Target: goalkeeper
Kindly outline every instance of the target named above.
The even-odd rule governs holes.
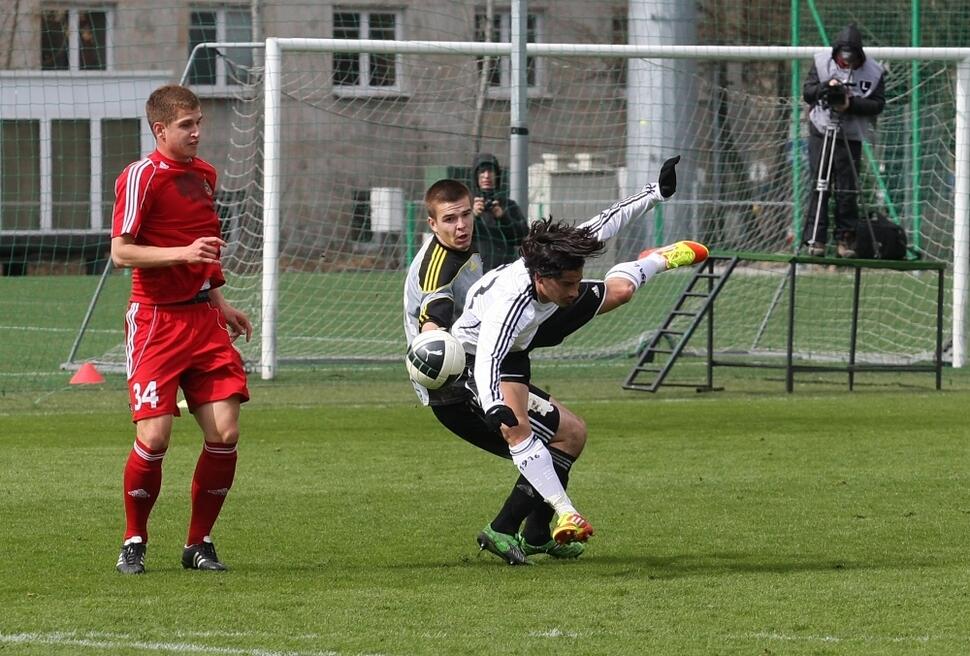
[[[453,331],[471,354],[478,354],[474,372],[479,383],[477,398],[473,381],[463,379],[447,389],[448,401],[431,399],[432,409],[441,424],[473,445],[505,458],[512,458],[522,473],[497,517],[478,534],[479,545],[511,564],[525,564],[527,555],[544,553],[561,558],[579,557],[593,528],[575,509],[565,491],[570,469],[586,443],[586,428],[582,420],[529,381],[529,350],[555,345],[599,313],[607,312],[628,302],[637,288],[655,274],[666,269],[702,261],[708,251],[702,246],[684,241],[644,255],[641,259],[614,266],[603,281],[582,281],[584,259],[602,252],[604,243],[628,222],[672,195],[676,188],[675,166],[679,157],[664,162],[658,185],[648,184],[637,194],[620,201],[577,228],[548,220],[535,224],[522,246],[523,259],[490,272],[472,286],[450,286],[451,280],[428,281],[422,262],[430,259],[420,252],[409,271],[407,288],[425,285],[425,300],[405,298],[408,339],[420,330],[443,328],[454,323]],[[425,249],[432,252],[443,231],[433,221],[437,207],[430,192],[426,199],[434,238]],[[463,271],[478,267],[476,254],[463,255],[469,265]],[[455,313],[467,295],[466,311],[455,324]],[[452,201],[459,215],[467,200]],[[558,515],[554,531],[549,531],[554,512]],[[524,520],[525,526],[522,536],[517,531]]]

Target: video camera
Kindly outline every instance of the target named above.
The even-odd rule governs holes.
[[[848,88],[855,85],[850,82],[846,82],[833,78],[836,84],[827,83],[823,86],[819,95],[819,102],[824,107],[840,107],[845,104],[848,94]]]

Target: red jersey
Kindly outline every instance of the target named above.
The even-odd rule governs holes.
[[[145,158],[127,166],[116,181],[112,236],[131,235],[137,245],[161,247],[187,246],[202,236],[220,237],[220,226],[215,207],[216,171],[209,163],[197,157],[190,162],[179,162],[166,158],[156,150]],[[204,289],[219,287],[225,282],[220,264],[197,263],[153,268],[133,268],[131,302],[151,304],[167,304],[188,301]]]

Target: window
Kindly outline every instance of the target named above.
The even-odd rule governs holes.
[[[101,141],[100,145],[101,159],[101,215],[104,226],[110,226],[115,196],[114,183],[126,165],[142,157],[140,119],[101,119]]]
[[[333,58],[332,82],[335,92],[342,95],[379,95],[383,93],[399,93],[401,89],[401,56],[385,54],[351,53],[334,53]],[[333,16],[333,38],[340,39],[401,40],[399,13],[335,10]]]
[[[125,166],[141,156],[141,119],[102,119],[100,123],[87,119],[66,119],[36,120],[0,120],[0,230],[106,230],[111,224],[115,180]]]
[[[51,120],[51,161],[52,223],[53,229],[86,229],[91,227],[91,145],[90,121],[83,119]]]
[[[370,242],[373,238],[373,233],[371,229],[371,216],[370,189],[356,189],[352,191],[352,214],[349,238],[355,242]]]
[[[39,145],[40,139],[40,122],[36,120],[1,120],[0,125],[0,172],[5,173],[0,176],[0,228],[7,230],[40,229],[40,198],[41,194],[40,157]]]
[[[511,81],[511,61],[506,57],[489,58],[488,83],[491,91],[497,95],[509,92]],[[511,42],[511,14],[507,12],[496,12],[493,16],[490,39],[491,42]],[[529,89],[540,89],[542,85],[542,65],[536,58],[527,57],[526,76]],[[542,42],[542,15],[529,13],[526,20],[526,40],[530,43]],[[485,41],[486,14],[482,12],[475,15],[475,41]],[[482,75],[485,59],[480,57],[477,61],[478,74]]]
[[[249,83],[253,60],[252,50],[248,48],[207,48],[197,52],[189,71],[188,81],[190,85],[201,87],[211,87],[216,90],[226,90],[231,87]],[[198,9],[190,12],[189,44],[189,54],[199,43],[214,42],[252,42],[252,19],[250,11],[247,7],[221,7],[209,9]]]
[[[65,9],[42,9],[41,14],[41,70],[61,70],[78,71],[111,69],[111,42],[113,22],[113,14],[109,9],[69,8]]]

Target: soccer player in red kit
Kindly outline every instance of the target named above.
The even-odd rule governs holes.
[[[215,208],[216,171],[209,163],[197,157],[203,117],[199,100],[189,89],[171,84],[154,90],[146,104],[147,118],[156,140],[156,149],[145,158],[127,166],[116,181],[111,250],[113,264],[132,269],[132,290],[126,317],[126,367],[132,416],[137,436],[124,469],[125,534],[116,569],[125,574],[144,574],[148,517],[160,491],[163,459],[170,441],[174,417],[179,415],[176,392],[181,387],[189,409],[202,431],[204,440],[191,487],[191,517],[181,563],[185,568],[216,571],[227,569],[217,556],[210,534],[235,476],[240,405],[249,398],[242,358],[231,342],[242,334],[249,340],[253,329],[247,316],[227,303],[219,289],[225,282],[220,262],[220,250],[224,245]]]

